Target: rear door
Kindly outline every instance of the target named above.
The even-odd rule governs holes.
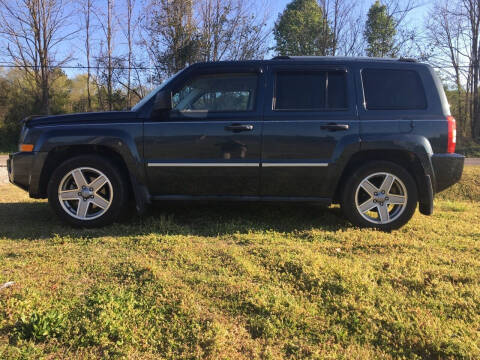
[[[144,123],[145,145],[144,149],[150,190],[154,196],[197,195],[217,196],[222,195],[245,196],[259,196],[259,171],[262,122],[262,86],[258,85],[264,81],[260,66],[238,66],[231,69],[219,66],[203,68],[179,83],[173,85],[173,110],[159,118],[154,118]]]
[[[357,143],[359,134],[359,124],[356,117],[354,81],[347,67],[329,66],[315,66],[304,64],[293,67],[278,65],[269,67],[266,98],[273,101],[265,103],[261,179],[261,195],[267,196],[310,197],[331,197],[336,180],[334,176],[339,170],[335,168],[346,144]]]

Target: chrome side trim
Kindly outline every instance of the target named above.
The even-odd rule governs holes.
[[[259,167],[261,163],[237,163],[233,162],[229,163],[184,163],[162,162],[151,162],[146,164],[149,167]],[[270,163],[266,162],[261,164],[262,167],[327,167],[329,163]]]
[[[261,165],[258,163],[236,163],[234,162],[228,163],[180,163],[160,162],[152,162],[147,164],[148,167],[258,167]]]
[[[264,162],[263,164],[262,162],[262,167],[327,167],[329,163],[272,163]]]

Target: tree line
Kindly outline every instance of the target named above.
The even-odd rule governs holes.
[[[343,56],[410,57],[432,64],[442,77],[453,112],[458,121],[459,135],[466,138],[480,138],[480,104],[478,90],[480,78],[480,3],[476,0],[435,0],[423,20],[410,16],[419,5],[416,0],[380,0],[370,3],[354,0],[292,0],[277,19],[271,19],[269,0],[63,0],[0,0],[0,147],[15,142],[21,118],[33,114],[52,114],[129,108],[141,98],[156,84],[192,63],[203,61],[259,59],[275,55],[320,55]],[[68,67],[78,67],[82,72],[73,77]]]

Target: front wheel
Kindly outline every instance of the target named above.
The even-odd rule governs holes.
[[[105,158],[95,155],[85,155],[70,159],[61,164],[53,173],[48,185],[48,195],[49,203],[58,216],[70,224],[77,227],[99,227],[112,223],[118,219],[128,199],[127,189],[124,178],[119,170]]]
[[[354,224],[363,227],[371,227],[387,231],[400,228],[410,220],[415,211],[418,198],[416,183],[410,174],[403,168],[394,163],[383,161],[375,161],[367,164],[356,171],[347,181],[342,193],[341,206],[346,217]]]

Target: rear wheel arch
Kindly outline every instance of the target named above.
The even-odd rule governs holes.
[[[367,150],[358,152],[351,157],[343,169],[334,194],[334,202],[338,202],[340,200],[341,194],[347,180],[355,171],[369,162],[380,161],[386,161],[391,162],[402,167],[414,178],[418,191],[422,193],[427,185],[425,182],[425,171],[420,160],[417,155],[412,152],[404,150],[376,149],[378,150]]]

